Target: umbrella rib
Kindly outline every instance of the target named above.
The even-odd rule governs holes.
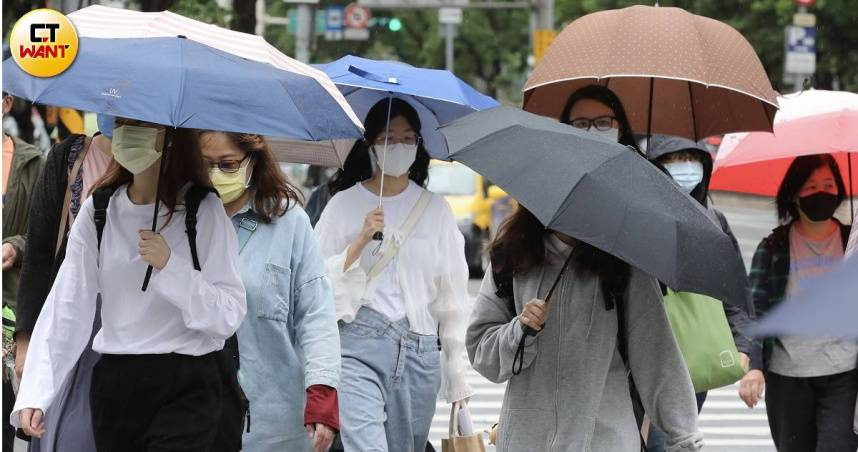
[[[761,107],[763,108],[767,121],[768,124],[772,124],[772,132],[774,127],[773,122],[773,118],[771,118],[766,107],[765,103],[762,101],[760,101]]]
[[[175,127],[184,122],[179,120],[180,113],[182,108],[185,91],[185,86],[187,79],[187,70],[184,64],[183,56],[184,56],[183,50],[186,43],[186,38],[176,38],[178,42],[178,52],[180,72],[179,72],[181,80],[178,86],[178,90],[176,110],[173,112],[172,125]]]
[[[693,91],[691,83],[686,82],[687,88],[688,86],[689,99],[691,114],[693,134],[695,143],[699,140],[696,115],[696,110],[694,102]]]

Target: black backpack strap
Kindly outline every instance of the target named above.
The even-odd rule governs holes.
[[[202,200],[210,193],[218,194],[213,188],[199,185],[192,185],[185,194],[184,201],[186,211],[185,222],[193,265],[195,270],[200,271],[201,267],[198,256],[196,242],[197,231],[196,227],[197,223],[197,214]]]
[[[100,251],[101,242],[104,228],[106,224],[107,214],[107,210],[110,200],[116,189],[116,187],[102,187],[95,190],[92,195],[94,208],[94,221],[96,229],[98,249]]]
[[[492,275],[496,288],[496,296],[506,301],[510,312],[515,316],[516,312],[514,298],[514,292],[513,275],[512,271],[505,268],[504,257],[500,251],[496,249],[492,249],[490,253],[490,258],[492,269]]]
[[[238,371],[240,367],[240,355],[238,337],[234,334],[225,340],[223,349],[215,356],[221,371],[226,389],[233,394],[225,398],[224,403],[227,406],[221,416],[216,442],[226,450],[241,450],[241,430],[250,431],[250,404],[238,380]],[[196,244],[197,230],[197,216],[201,202],[210,193],[218,194],[215,189],[206,186],[192,185],[186,192],[184,197],[186,234],[188,238],[193,265],[197,272],[201,270]]]

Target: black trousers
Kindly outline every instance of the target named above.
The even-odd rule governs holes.
[[[805,378],[786,377],[772,372],[766,373],[766,405],[769,424],[776,447],[779,452],[855,452],[858,448],[858,437],[854,433],[852,428],[858,391],[858,369],[849,372],[828,376]]]
[[[213,444],[220,416],[222,401],[222,378],[213,353],[198,357],[175,354],[159,355],[103,355],[94,367],[90,395],[95,441],[98,452],[141,452],[168,451],[207,452],[217,450]]]
[[[12,452],[13,450],[15,435],[16,431],[9,421],[15,401],[15,397],[11,382],[7,382],[3,377],[2,384],[2,452]]]

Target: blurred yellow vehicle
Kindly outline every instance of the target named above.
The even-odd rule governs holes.
[[[430,166],[427,189],[435,193],[445,196],[453,211],[459,227],[465,239],[465,252],[472,277],[481,277],[486,267],[488,260],[484,250],[496,231],[500,223],[511,210],[512,201],[506,193],[466,166],[456,162],[433,161]]]

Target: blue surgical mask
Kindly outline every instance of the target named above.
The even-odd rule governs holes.
[[[704,172],[702,163],[698,161],[688,161],[684,162],[673,162],[664,164],[665,168],[683,192],[690,194],[702,181]]]

